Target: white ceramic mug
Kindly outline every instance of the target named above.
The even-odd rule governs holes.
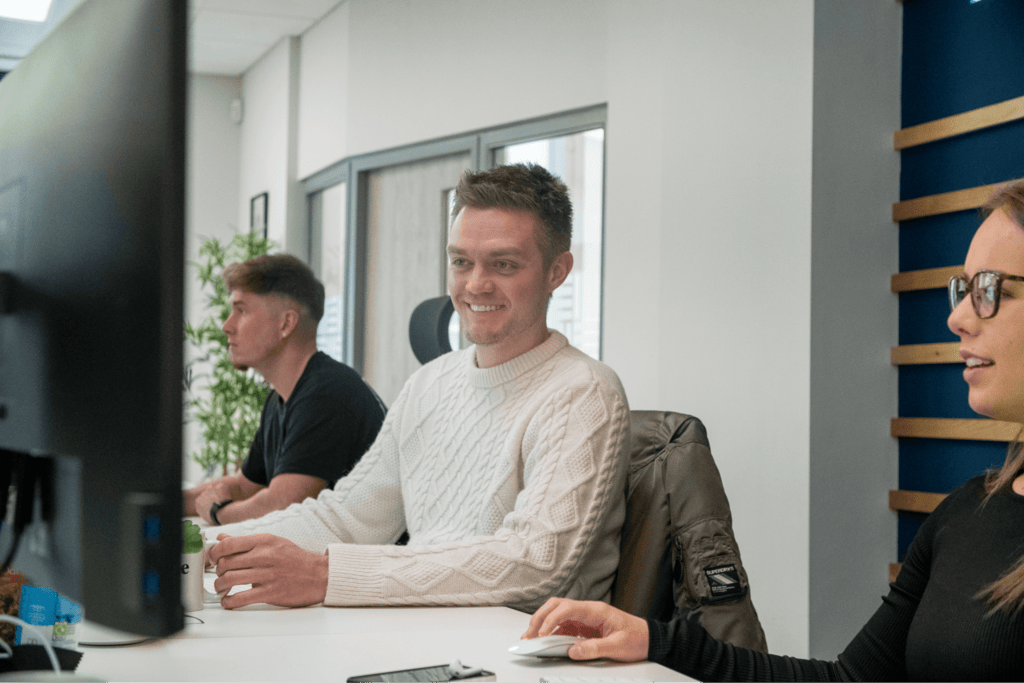
[[[204,575],[205,551],[201,551],[194,553],[182,554],[181,565],[181,595],[182,603],[186,612],[192,612],[204,609]]]

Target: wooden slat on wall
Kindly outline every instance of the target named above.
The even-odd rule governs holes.
[[[993,184],[922,197],[903,201],[893,204],[892,215],[893,221],[897,222],[957,211],[977,208],[984,204],[988,199],[1003,183]]]
[[[964,273],[964,265],[957,265],[945,267],[901,272],[891,276],[891,291],[897,294],[903,292],[947,287],[950,278]]]
[[[894,149],[899,150],[937,140],[951,137],[1024,118],[1024,96],[998,103],[896,131],[894,135]]]
[[[963,359],[959,356],[959,342],[950,342],[946,343],[939,343],[895,346],[891,348],[891,364],[895,366],[900,365],[950,363],[962,363]]]
[[[930,514],[940,502],[946,498],[946,494],[916,491],[896,490],[889,490],[889,506],[892,511],[899,511],[925,513]]]
[[[891,418],[891,437],[995,441],[1009,441],[1015,439],[1022,426],[1018,423],[984,419],[916,418]]]

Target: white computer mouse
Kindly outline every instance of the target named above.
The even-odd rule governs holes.
[[[539,657],[558,657],[567,658],[569,648],[581,638],[573,636],[563,635],[549,635],[537,638],[521,640],[515,645],[509,648],[509,652],[517,655]]]

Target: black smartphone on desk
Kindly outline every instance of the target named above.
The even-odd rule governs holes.
[[[492,672],[485,670],[464,678],[456,678],[449,664],[443,664],[434,666],[354,676],[347,679],[347,683],[414,682],[432,682],[465,681],[476,683],[482,683],[488,681],[496,681],[496,675]]]

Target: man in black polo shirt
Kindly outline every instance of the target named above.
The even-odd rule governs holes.
[[[385,409],[379,398],[354,370],[316,349],[316,330],[324,308],[324,288],[305,264],[287,253],[254,258],[225,268],[223,278],[230,291],[231,313],[221,328],[227,335],[231,363],[241,372],[253,367],[273,388],[264,405],[260,425],[240,472],[183,492],[184,515],[198,515],[211,524],[226,524],[257,517],[314,496],[346,474],[372,444],[383,421]]]

